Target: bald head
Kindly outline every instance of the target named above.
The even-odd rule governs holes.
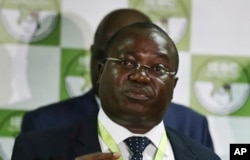
[[[97,95],[98,91],[98,87],[97,85],[98,75],[98,62],[104,58],[105,57],[104,50],[106,47],[108,41],[113,35],[116,32],[120,29],[130,24],[138,22],[151,22],[150,18],[146,15],[139,11],[134,9],[119,9],[111,12],[105,16],[97,28],[94,38],[94,43],[91,47],[91,79],[93,87],[94,90]]]

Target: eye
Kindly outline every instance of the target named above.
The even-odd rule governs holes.
[[[133,68],[136,64],[136,62],[130,59],[122,59],[121,61],[121,65],[127,68]]]
[[[167,69],[161,64],[157,64],[159,65],[153,65],[152,64],[151,69],[154,73],[154,74],[161,75],[165,75],[167,71]]]

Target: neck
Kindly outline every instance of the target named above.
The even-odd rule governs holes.
[[[126,124],[128,123],[124,124],[120,123],[119,124],[127,129],[131,132],[135,134],[144,134],[150,131],[155,125],[149,125],[145,126],[145,124]]]
[[[146,133],[151,129],[145,128],[146,129],[142,128],[144,129],[132,128],[126,128],[131,132],[137,134],[144,134]]]

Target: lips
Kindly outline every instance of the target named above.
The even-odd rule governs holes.
[[[141,100],[148,100],[153,97],[153,93],[151,89],[148,87],[136,87],[132,86],[134,87],[127,87],[124,92],[125,96],[126,96],[132,99]]]

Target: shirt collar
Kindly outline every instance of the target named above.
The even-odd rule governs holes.
[[[102,108],[101,106],[98,114],[98,118],[102,123],[105,128],[109,131],[116,144],[118,144],[122,142],[127,138],[133,136],[145,136],[150,139],[153,144],[158,148],[159,146],[162,135],[165,130],[165,128],[163,122],[164,121],[162,121],[148,132],[144,134],[135,134],[131,132],[122,126],[112,121],[105,113]],[[100,104],[99,102],[98,104]],[[117,134],[118,133],[120,134]]]

